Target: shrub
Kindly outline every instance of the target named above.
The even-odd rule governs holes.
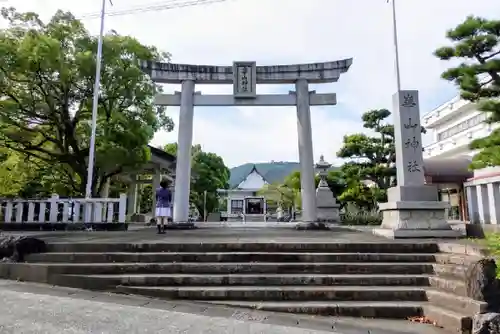
[[[380,225],[382,222],[382,214],[378,211],[375,210],[371,211],[347,211],[341,216],[341,220],[342,224],[349,225]]]
[[[497,277],[500,278],[500,233],[487,233],[485,237],[485,243],[487,247],[490,252],[490,255],[496,258],[497,268]]]

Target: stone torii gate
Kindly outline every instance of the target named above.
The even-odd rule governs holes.
[[[301,176],[302,208],[302,219],[304,223],[313,223],[317,220],[314,174],[313,144],[312,140],[310,106],[336,105],[336,94],[319,94],[314,91],[309,91],[308,84],[330,83],[338,81],[341,74],[347,72],[352,63],[352,58],[337,61],[318,63],[288,65],[256,66],[256,62],[234,62],[232,66],[193,65],[153,62],[144,62],[141,68],[157,83],[181,84],[182,90],[173,94],[158,94],[155,99],[155,104],[162,106],[180,106],[178,142],[173,219],[175,223],[188,223],[191,168],[191,152],[193,129],[194,106],[296,106],[297,112],[298,141]],[[195,84],[233,84],[233,95],[203,95],[199,92],[195,92]],[[295,90],[285,94],[257,94],[257,84],[295,84]]]

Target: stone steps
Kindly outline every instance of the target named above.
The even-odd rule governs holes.
[[[466,275],[466,268],[464,265],[446,264],[435,264],[434,267],[434,272],[438,277],[455,280],[461,280],[465,279]]]
[[[26,261],[32,263],[63,263],[67,262],[76,263],[136,262],[146,263],[167,262],[233,262],[237,263],[244,262],[309,262],[307,263],[328,262],[342,263],[361,262],[433,262],[438,261],[442,263],[449,263],[445,257],[439,257],[433,254],[419,253],[317,253],[279,252],[275,253],[261,252],[209,252],[205,253],[197,252],[147,252],[143,253],[135,252],[120,252],[102,253],[84,252],[78,253],[48,252],[50,253],[32,254],[27,256]]]
[[[97,243],[52,243],[48,245],[48,252],[79,253],[84,252],[101,253],[124,252],[198,252],[202,253],[209,252],[265,252],[269,253],[290,252],[306,253],[311,252],[319,253],[323,252],[334,253],[424,253],[435,254],[439,251],[437,243],[420,242],[416,243],[406,242],[392,242],[388,243],[382,242],[341,243],[309,242],[298,243],[296,242],[257,243],[221,242],[197,242],[175,243]]]
[[[394,318],[404,319],[409,317],[426,315],[440,325],[456,330],[465,328],[470,322],[470,315],[484,306],[467,298],[463,279],[467,262],[462,255],[438,253],[438,244],[425,242],[317,243],[313,242],[297,243],[248,243],[211,241],[207,242],[165,243],[52,243],[47,253],[29,255],[24,263],[0,263],[0,277],[47,283],[56,285],[179,300],[186,300],[274,311],[326,315]]]
[[[117,292],[144,295],[160,298],[177,299],[202,300],[233,300],[256,301],[330,301],[426,301],[426,293],[424,288],[414,287],[396,287],[344,286],[228,286],[198,286],[180,287],[136,286],[117,286]]]
[[[456,312],[446,308],[432,305],[428,302],[402,301],[341,301],[329,302],[307,301],[293,302],[289,301],[277,302],[230,301],[226,300],[212,301],[204,300],[199,302],[236,307],[248,308],[265,311],[294,313],[327,316],[339,316],[373,318],[402,319],[407,319],[413,317],[424,316],[433,321],[437,326],[445,328],[447,332],[467,334],[471,333],[472,323],[472,317],[463,314],[463,312]]]
[[[429,285],[430,285],[438,290],[449,293],[464,297],[467,296],[465,283],[459,280],[450,278],[437,276],[429,276]]]
[[[292,262],[288,263],[256,262],[251,263],[191,262],[180,262],[178,263],[21,263],[14,266],[20,270],[45,270],[47,275],[56,274],[85,274],[89,275],[108,274],[127,274],[178,273],[207,274],[266,273],[301,274],[305,273],[326,274],[404,274],[413,275],[432,274],[434,271],[432,263],[388,263],[384,262],[366,263],[359,262],[345,263],[309,263],[305,262],[299,263]],[[10,264],[0,263],[0,268]]]
[[[201,301],[207,303],[237,307],[250,308],[258,310],[277,312],[299,313],[326,316],[341,316],[356,317],[375,318],[404,319],[415,316],[419,316],[423,315],[423,307],[426,302],[416,302],[400,301],[396,302],[390,301],[383,302],[367,301],[346,301],[326,302],[310,301],[292,302],[288,301],[282,302],[264,302],[242,301],[233,301],[219,300],[217,301]]]
[[[455,333],[468,334],[472,333],[472,317],[464,314],[463,312],[456,312],[451,310],[447,307],[440,307],[429,304],[423,304],[423,308],[422,312],[424,316],[431,320],[439,326],[444,328],[451,333]]]
[[[290,285],[299,286],[403,286],[428,286],[430,275],[399,275],[377,274],[353,274],[349,275],[343,274],[332,275],[326,274],[213,274],[209,275],[201,274],[121,274],[115,275],[61,275],[61,281],[71,282],[75,287],[98,289],[107,289],[118,285],[139,286],[246,286],[255,284],[259,286],[286,286]]]
[[[472,314],[481,313],[487,310],[487,303],[474,300],[464,297],[441,291],[434,289],[428,289],[426,293],[427,300],[432,304],[436,306],[446,308],[452,311],[459,313]]]

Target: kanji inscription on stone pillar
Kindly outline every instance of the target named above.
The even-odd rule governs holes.
[[[256,98],[256,62],[233,62],[233,94],[235,98]]]
[[[397,92],[393,98],[395,115],[395,125],[394,123],[395,137],[396,161],[398,185],[405,186],[411,186],[423,185],[425,182],[423,165],[422,140],[419,107],[418,91],[412,90],[404,90]]]

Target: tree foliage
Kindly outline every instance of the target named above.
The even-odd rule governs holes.
[[[392,113],[386,109],[369,110],[362,115],[363,126],[373,134],[358,133],[344,136],[342,148],[337,152],[337,157],[349,160],[341,168],[340,172],[346,184],[346,190],[339,196],[340,202],[350,202],[361,208],[371,210],[377,207],[377,203],[387,201],[386,191],[388,188],[396,185],[396,156],[394,142],[394,126],[388,121]],[[422,134],[426,129],[422,128]]]
[[[461,91],[462,98],[477,103],[480,111],[488,113],[487,123],[500,123],[500,64],[500,20],[489,20],[479,17],[469,16],[461,23],[445,34],[452,44],[435,50],[435,55],[442,60],[462,60],[461,64],[446,71],[442,74],[442,78],[457,84]],[[481,150],[475,156],[471,167],[475,169],[500,165],[500,128],[491,132],[489,136],[475,140],[471,144],[471,148]]]
[[[291,211],[296,210],[301,208],[301,184],[300,171],[294,171],[284,179],[283,183],[270,184],[265,186],[259,193],[260,195],[264,196],[269,200],[276,202],[284,209]],[[337,198],[345,190],[346,186],[345,180],[344,180],[340,171],[336,170],[330,170],[327,176],[327,182],[330,189]],[[317,175],[315,178],[315,187],[317,187],[321,178]]]
[[[217,192],[218,189],[228,189],[230,172],[228,168],[221,157],[214,153],[203,151],[200,145],[193,145],[191,152],[192,159],[191,174],[191,182],[190,201],[196,208],[202,217],[204,216],[205,193],[206,191],[206,206],[207,214],[216,210],[219,206],[219,196]],[[165,151],[173,155],[177,155],[177,143],[169,143],[164,148]]]
[[[342,172],[350,184],[356,188],[361,189],[361,185],[354,184],[366,180],[371,181],[380,189],[385,190],[394,184],[396,170],[394,165],[396,157],[394,143],[394,129],[393,125],[388,123],[388,119],[391,114],[389,110],[385,109],[371,110],[362,115],[363,127],[372,131],[372,136],[362,133],[353,134],[344,136],[343,141],[343,145],[337,153],[337,157],[350,160],[342,167]]]
[[[301,204],[300,185],[298,189],[289,184],[288,185],[286,181],[282,183],[277,183],[269,184],[265,185],[258,193],[260,196],[264,196],[268,202],[276,203],[276,206],[288,211],[291,212],[300,208]]]
[[[97,41],[71,13],[59,11],[45,24],[36,13],[19,13],[13,8],[3,8],[1,14],[10,26],[0,31],[0,96],[0,145],[19,152],[23,158],[34,158],[48,166],[57,166],[58,173],[65,176],[68,185],[76,195],[83,193],[86,185],[93,90],[95,77]],[[104,37],[100,92],[98,100],[98,109],[95,170],[92,182],[94,195],[98,193],[109,177],[138,167],[149,158],[148,143],[159,128],[171,130],[173,126],[171,119],[158,112],[153,103],[153,98],[158,88],[139,67],[141,60],[166,60],[165,56],[152,47],[143,45],[133,38],[112,33]]]

